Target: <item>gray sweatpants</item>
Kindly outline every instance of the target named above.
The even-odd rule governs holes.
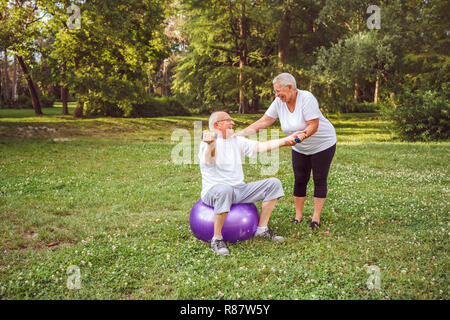
[[[202,199],[203,202],[208,205],[214,207],[214,213],[219,214],[230,211],[231,204],[242,203],[253,203],[261,200],[264,202],[279,198],[284,196],[284,192],[280,180],[276,178],[270,178],[245,184],[233,186],[225,184],[218,184],[211,187]]]

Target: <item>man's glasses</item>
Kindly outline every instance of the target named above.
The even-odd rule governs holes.
[[[281,92],[281,90],[278,90],[274,89],[273,92],[275,95],[282,93]],[[286,88],[288,86],[281,86],[282,88]]]
[[[281,91],[281,90],[273,90],[273,92],[276,96],[277,95],[282,92]]]
[[[230,118],[227,119],[226,119],[215,121],[218,122],[225,121],[230,122],[233,120]]]

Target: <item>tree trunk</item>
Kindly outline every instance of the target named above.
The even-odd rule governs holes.
[[[377,75],[376,79],[375,88],[374,99],[374,103],[376,104],[378,103],[379,95],[379,85],[380,79],[378,75]]]
[[[4,96],[7,102],[11,100],[11,94],[9,86],[9,82],[10,82],[8,70],[9,65],[8,64],[8,60],[7,49],[4,49],[4,92],[5,92]]]
[[[83,115],[84,103],[81,96],[85,91],[85,89],[83,85],[82,84],[78,86],[77,103],[76,107],[74,111],[74,118],[83,118]],[[79,59],[76,57],[74,57],[74,66],[75,70],[78,70],[79,66]]]
[[[169,65],[168,59],[165,59],[163,62],[162,72],[161,89],[161,95],[163,96],[167,96],[168,94],[168,63]]]
[[[18,106],[18,75],[17,60],[14,56],[13,72],[12,87],[12,98],[14,106],[16,109]]]
[[[358,73],[359,72],[355,71],[354,89],[354,101],[357,102],[359,101],[359,78]]]
[[[66,65],[65,62],[62,68],[62,79],[61,90],[62,110],[62,115],[69,115],[68,106],[68,89],[66,86]]]
[[[69,115],[68,106],[68,88],[63,85],[62,87],[61,85],[61,91],[62,109],[62,115]]]
[[[35,112],[35,115],[43,115],[39,99],[36,88],[29,73],[26,65],[22,57],[17,55],[16,54],[16,58],[21,68],[22,72],[25,77],[29,91],[32,100],[32,104]]]
[[[248,101],[245,84],[246,81],[243,69],[247,64],[247,45],[248,29],[246,13],[245,9],[245,5],[246,4],[242,3],[241,8],[242,8],[241,15],[239,23],[240,36],[239,47],[239,57],[240,61],[239,66],[240,71],[239,72],[239,113],[243,114],[247,112],[248,108]]]
[[[253,113],[257,113],[259,109],[259,99],[260,101],[259,95],[254,92],[253,94],[252,101],[251,109]]]
[[[279,35],[278,48],[278,67],[282,68],[286,62],[286,58],[289,47],[290,33],[290,29],[291,19],[290,21],[291,12],[286,8],[283,13],[283,16],[280,25]]]

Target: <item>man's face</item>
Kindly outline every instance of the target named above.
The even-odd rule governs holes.
[[[233,132],[233,126],[235,123],[227,113],[224,112],[219,115],[215,125],[217,129],[221,131],[224,135],[225,136],[228,134]]]
[[[286,102],[290,101],[292,94],[292,87],[293,86],[289,85],[285,87],[278,83],[276,83],[272,86],[274,87],[274,92],[276,96],[277,97],[284,102]]]

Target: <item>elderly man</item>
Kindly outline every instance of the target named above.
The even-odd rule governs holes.
[[[240,136],[234,136],[233,128],[234,122],[226,112],[215,112],[210,116],[209,123],[210,132],[207,130],[203,132],[199,153],[201,174],[202,174],[202,187],[201,198],[204,203],[214,207],[215,218],[214,227],[214,235],[211,241],[211,249],[218,255],[229,255],[230,253],[225,242],[222,237],[222,229],[227,214],[233,203],[251,203],[262,200],[261,213],[257,230],[255,236],[269,239],[275,241],[284,241],[283,237],[274,235],[268,227],[270,216],[278,199],[285,195],[281,183],[277,178],[270,178],[245,184],[242,167],[241,154],[252,158],[259,152],[263,152],[284,146],[292,146],[296,144],[296,139],[300,132],[296,132],[285,138],[263,142],[254,141]]]

